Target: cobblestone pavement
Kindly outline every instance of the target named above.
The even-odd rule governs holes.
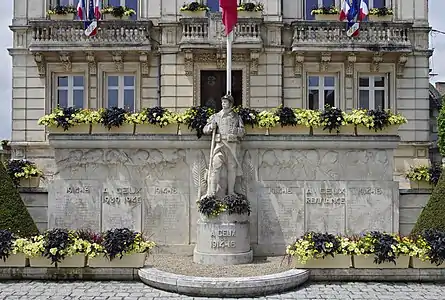
[[[134,300],[138,299],[149,300],[181,300],[204,299],[209,298],[196,298],[178,295],[154,289],[138,282],[52,282],[24,281],[16,282],[6,281],[0,283],[0,299],[68,299],[107,299]],[[316,299],[337,299],[341,300],[356,299],[364,300],[368,299],[415,300],[429,299],[434,300],[445,300],[445,285],[435,284],[400,283],[316,283],[305,285],[296,291],[259,298],[260,299],[280,300],[285,299],[303,300]]]

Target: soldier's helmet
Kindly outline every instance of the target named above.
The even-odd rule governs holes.
[[[232,95],[226,95],[222,97],[221,100],[228,100],[231,104],[233,107],[234,103],[234,99]]]

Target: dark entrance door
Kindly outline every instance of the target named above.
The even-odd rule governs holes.
[[[221,108],[221,97],[225,96],[226,90],[226,71],[201,70],[201,105],[213,108],[218,112]],[[235,100],[235,106],[239,106],[242,105],[242,70],[236,70],[232,72],[232,95]]]

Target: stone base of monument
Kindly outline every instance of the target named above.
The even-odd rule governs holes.
[[[226,213],[222,213],[214,217],[207,217],[201,214],[197,224],[197,242],[194,251],[193,260],[195,263],[211,265],[230,265],[250,263],[253,259],[253,252],[250,245],[250,229],[249,216],[246,214],[234,214],[230,215]]]
[[[138,272],[141,281],[152,287],[168,291],[192,296],[205,297],[253,297],[285,292],[289,290],[293,290],[307,281],[309,277],[309,272],[305,270],[294,269],[270,275],[247,277],[199,277],[175,274],[150,267],[145,267]]]

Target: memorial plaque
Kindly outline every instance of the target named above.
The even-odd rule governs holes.
[[[291,181],[263,181],[263,186],[258,196],[258,244],[286,244],[290,243],[294,240],[296,235],[302,235],[304,228],[304,205],[302,201],[303,195],[303,190],[299,182]]]
[[[373,230],[391,232],[395,230],[393,227],[394,213],[394,197],[393,193],[394,187],[398,183],[389,181],[349,181],[347,183],[348,189],[347,210],[348,220],[347,225],[348,233],[359,233],[365,231],[369,231]]]
[[[101,192],[102,212],[102,230],[107,230],[115,228],[127,228],[138,231],[142,231],[142,202],[145,197],[146,199],[146,190],[142,186],[131,183],[127,181],[108,181],[103,184]]]
[[[99,181],[93,180],[83,180],[55,179],[48,187],[48,228],[54,228],[58,227],[72,229],[90,229],[94,231],[100,231],[101,199],[100,194],[101,190]]]
[[[148,186],[148,196],[146,200],[144,198],[144,224],[143,231],[148,236],[152,236],[153,240],[161,244],[189,244],[190,231],[189,227],[190,222],[189,217],[189,181],[160,180],[154,182]]]
[[[347,194],[346,183],[341,181],[306,181],[304,187],[305,223],[305,231],[325,232],[334,233],[344,233],[346,228],[346,210]]]

